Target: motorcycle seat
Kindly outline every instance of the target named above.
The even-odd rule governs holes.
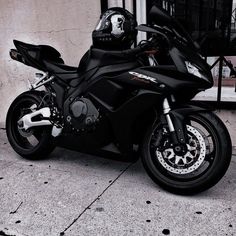
[[[60,63],[56,63],[52,61],[44,60],[46,61],[43,61],[47,69],[47,71],[51,72],[62,80],[67,83],[69,83],[73,80],[80,82],[82,78],[79,74],[77,70],[77,67],[74,67]]]
[[[77,73],[77,67],[70,66],[62,63],[58,63],[53,61],[45,60],[43,60],[43,61],[49,72],[52,72],[56,74],[64,74]]]
[[[77,67],[66,65],[61,57],[61,54],[54,48],[48,45],[36,45],[25,43],[20,41],[14,40],[14,43],[21,56],[24,57],[25,63],[26,64],[34,67],[44,71],[50,72],[57,75],[64,80],[68,81],[72,81],[71,80],[79,77],[77,69]]]

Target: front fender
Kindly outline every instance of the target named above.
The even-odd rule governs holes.
[[[196,113],[197,112],[206,111],[206,109],[201,107],[196,106],[188,104],[186,105],[177,105],[179,106],[175,108],[170,111],[170,113],[175,113],[179,114],[183,116],[185,116]]]
[[[175,129],[175,134],[176,140],[174,140],[174,142],[181,143],[186,143],[187,137],[187,133],[185,121],[186,117],[187,117],[192,114],[204,111],[206,111],[206,109],[199,107],[191,105],[184,105],[182,106],[178,106],[178,108],[172,109],[169,113]]]

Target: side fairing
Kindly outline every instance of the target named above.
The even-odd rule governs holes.
[[[143,76],[143,78],[139,78],[142,76],[137,75],[135,71],[139,69],[132,69],[130,70],[115,76],[103,76],[97,79],[89,85],[85,92],[90,96],[96,98],[108,108],[108,110],[116,110],[130,99],[137,95],[140,90],[145,90],[155,92],[162,94],[162,90],[155,81],[153,83],[154,78],[151,78],[147,76]]]
[[[139,74],[147,76],[155,79],[155,83],[151,81],[152,86],[158,91],[162,91],[162,93],[170,93],[177,94],[182,92],[186,90],[186,89],[193,92],[196,91],[204,90],[212,86],[209,82],[188,73],[183,73],[174,69],[169,69],[167,65],[167,67],[163,66],[159,68],[157,67],[153,67],[147,66],[149,67],[142,67],[135,70],[136,73]]]

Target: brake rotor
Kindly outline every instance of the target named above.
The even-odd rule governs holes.
[[[205,141],[203,137],[199,131],[195,128],[191,126],[187,125],[187,131],[189,140],[186,146],[187,146],[187,152],[183,155],[178,155],[174,152],[174,148],[173,148],[169,146],[167,148],[163,147],[161,149],[157,148],[156,153],[156,155],[161,165],[167,170],[172,173],[177,174],[188,174],[196,170],[200,167],[204,160],[206,155],[206,146]]]

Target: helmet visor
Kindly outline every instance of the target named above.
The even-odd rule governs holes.
[[[97,31],[101,31],[108,28],[110,25],[109,16],[110,16],[115,12],[111,10],[109,10],[107,11],[103,14],[102,15],[99,20],[95,29]]]

